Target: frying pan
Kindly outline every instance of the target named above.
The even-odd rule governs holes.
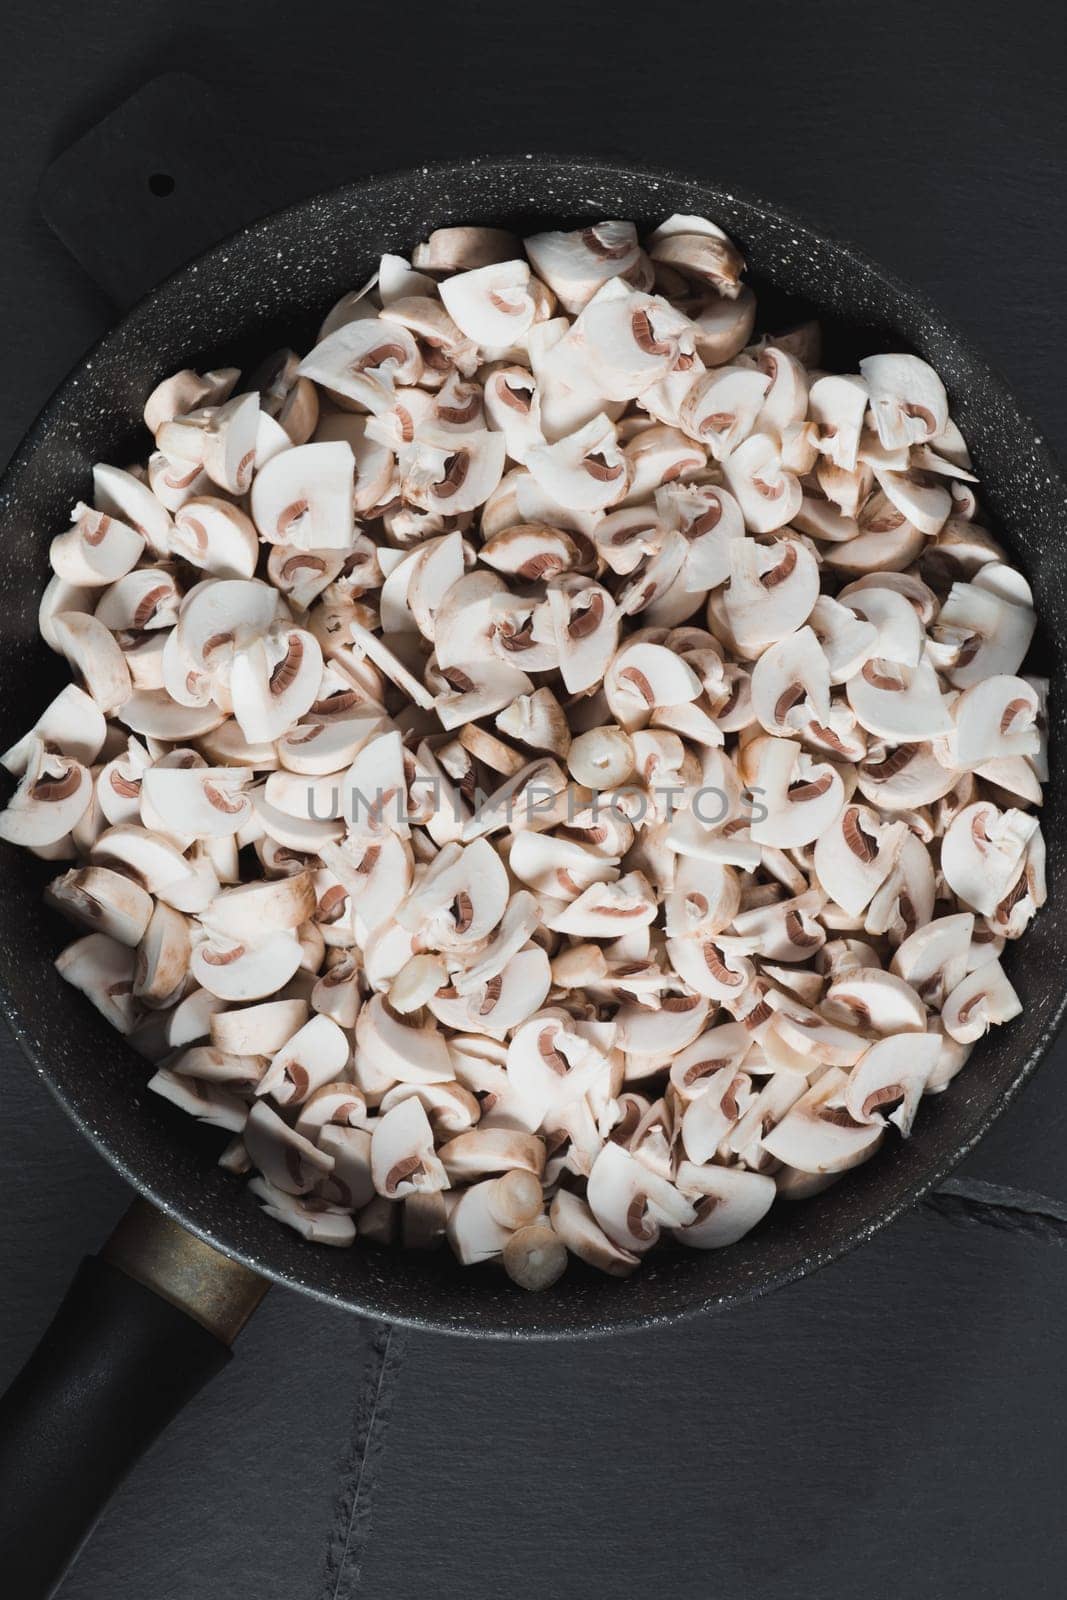
[[[845,1253],[913,1204],[969,1151],[1030,1075],[1055,1035],[1065,1004],[1064,777],[1055,764],[1045,812],[1050,902],[1006,965],[1024,1003],[1021,1017],[986,1040],[948,1092],[925,1102],[915,1133],[818,1198],[775,1208],[760,1228],[726,1252],[659,1251],[629,1280],[608,1279],[574,1265],[551,1292],[524,1296],[490,1269],[461,1269],[450,1257],[357,1247],[343,1252],[310,1245],[264,1216],[241,1184],[215,1166],[221,1140],[143,1089],[148,1068],[52,970],[55,953],[70,936],[40,904],[48,864],[5,851],[0,909],[0,1005],[28,1060],[87,1138],[144,1198],[103,1255],[85,1264],[71,1294],[0,1414],[1,1567],[18,1594],[43,1594],[60,1574],[116,1481],[175,1410],[225,1360],[232,1337],[269,1279],[375,1318],[447,1333],[524,1339],[579,1337],[650,1326],[750,1300]],[[239,233],[169,279],[105,336],[68,378],[32,427],[0,486],[0,748],[15,740],[68,674],[38,639],[35,611],[47,572],[47,543],[77,498],[90,496],[91,463],[144,457],[149,442],[140,420],[144,397],[161,377],[184,365],[251,364],[278,345],[308,345],[327,307],[370,274],[383,250],[404,253],[434,228],[455,221],[501,224],[522,233],[606,217],[634,218],[643,229],[675,211],[718,220],[745,250],[764,326],[780,328],[815,312],[825,323],[827,367],[853,368],[861,353],[910,347],[938,368],[974,457],[993,526],[1034,586],[1040,618],[1038,665],[1058,681],[1067,621],[1064,550],[1067,486],[1040,435],[986,361],[923,298],[844,243],[824,237],[773,207],[696,180],[593,161],[536,156],[430,167],[354,183],[281,212]],[[1063,705],[1053,693],[1050,734],[1055,755]]]

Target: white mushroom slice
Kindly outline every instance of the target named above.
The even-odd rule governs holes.
[[[845,687],[849,704],[858,721],[869,732],[898,744],[920,743],[952,732],[953,724],[933,667],[925,658],[912,668],[878,657],[869,659]]]
[[[676,1228],[687,1226],[696,1220],[696,1209],[678,1189],[618,1145],[608,1141],[595,1158],[589,1177],[587,1196],[589,1208],[601,1229],[621,1249],[638,1256],[643,1255],[658,1241],[661,1226]]]
[[[904,354],[886,354],[868,357],[860,362],[860,371],[869,391],[871,409],[881,442],[888,450],[927,442],[943,432],[949,421],[947,396],[941,380],[929,365],[915,356]]]
[[[270,1064],[256,1086],[257,1097],[268,1093],[278,1105],[303,1105],[314,1092],[340,1079],[348,1063],[349,1050],[347,1038],[336,1022],[323,1015],[315,1015],[298,1030],[272,1058]],[[320,1139],[320,1147],[328,1148]]]
[[[1037,754],[1041,738],[1036,723],[1040,708],[1037,693],[1024,679],[1000,674],[964,690],[953,703],[951,713],[956,728],[950,743],[954,765],[963,769],[975,769],[986,761]]]
[[[571,233],[547,232],[523,240],[523,246],[536,274],[555,294],[563,308],[573,314],[580,312],[604,283],[613,278],[629,276],[640,261],[641,253],[634,224],[622,221],[602,221]]]
[[[92,612],[98,598],[97,591],[93,588],[70,584],[54,574],[44,588],[38,609],[38,627],[41,637],[49,649],[61,654],[55,631],[55,618],[68,611]]]
[[[628,489],[628,465],[626,456],[618,444],[615,424],[601,412],[581,428],[553,443],[532,447],[527,456],[528,469],[542,490],[555,500],[583,511],[597,511],[620,500]]]
[[[731,1129],[745,1112],[752,1099],[751,1081],[746,1072],[738,1072],[728,1066],[701,1080],[698,1090],[688,1102],[681,1120],[681,1141],[687,1157],[698,1165],[710,1160]]]
[[[350,634],[356,648],[423,709],[432,709],[435,703],[433,695],[403,665],[397,657],[379,637],[354,619],[349,625]]]
[[[249,1180],[248,1188],[262,1203],[262,1209],[267,1216],[291,1227],[303,1238],[314,1243],[347,1248],[356,1238],[356,1221],[341,1207],[330,1204],[314,1195],[296,1196],[283,1191],[260,1175]]]
[[[169,459],[202,469],[213,482],[229,493],[239,495],[246,493],[251,485],[256,458],[256,445],[260,411],[258,393],[249,393],[229,400],[218,406],[206,407],[162,424],[156,435],[157,446]]]
[[[970,688],[995,674],[1015,674],[1021,664],[1032,640],[1037,618],[1031,608],[1008,601],[974,583],[954,583],[931,630],[933,639],[952,648],[942,667],[953,686],[960,689]]]
[[[883,810],[894,812],[912,811],[917,807],[933,803],[953,789],[961,776],[953,768],[938,761],[930,745],[924,743],[903,745],[884,754],[872,751],[857,771],[858,786],[864,797]]]
[[[614,883],[595,883],[562,910],[546,917],[546,925],[555,931],[582,938],[613,937],[629,928],[648,925],[654,921],[658,912],[657,899],[646,879],[640,872],[631,872]]]
[[[844,1096],[845,1108],[856,1123],[884,1125],[885,1117],[884,1107],[895,1106],[887,1115],[905,1138],[909,1136],[919,1102],[941,1053],[942,1042],[938,1034],[923,1034],[919,1037],[911,1034],[881,1039],[874,1044],[851,1070]]]
[[[225,1003],[205,990],[196,987],[166,1014],[166,1042],[172,1050],[207,1039],[210,1034],[210,1024],[213,1014],[224,1009]]]
[[[442,1145],[438,1153],[442,1164],[450,1179],[459,1182],[468,1182],[486,1175],[520,1169],[540,1176],[544,1168],[545,1146],[541,1139],[530,1133],[513,1129],[480,1125],[472,1131],[461,1134]]]
[[[557,1234],[572,1254],[599,1270],[616,1277],[628,1277],[641,1260],[638,1255],[615,1244],[598,1225],[589,1206],[575,1194],[561,1189],[553,1200],[550,1210],[550,1219]]]
[[[849,472],[855,468],[859,443],[868,402],[867,386],[861,378],[849,375],[828,374],[817,379],[810,387],[808,398],[808,414],[819,427],[819,451],[835,465]]]
[[[688,1247],[702,1249],[723,1248],[735,1243],[760,1222],[775,1198],[776,1186],[773,1178],[739,1168],[703,1165],[684,1160],[679,1165],[676,1183],[680,1192],[695,1204],[696,1218],[691,1225],[674,1230],[674,1238]]]
[[[22,776],[38,740],[48,751],[67,756],[86,766],[92,765],[99,756],[107,734],[107,727],[102,711],[95,701],[76,685],[70,684],[60,691],[26,734],[0,756],[0,764],[14,776]]]
[[[764,816],[753,815],[750,833],[754,843],[793,848],[813,842],[836,821],[843,807],[845,792],[841,774],[830,763],[818,763],[803,753],[796,742],[783,739],[767,739],[761,742],[755,788]]]
[[[801,507],[803,494],[798,478],[784,467],[778,442],[768,434],[756,433],[746,438],[724,458],[723,467],[727,485],[740,506],[748,529],[755,533],[769,533],[788,524]]]
[[[905,822],[884,823],[867,807],[848,804],[830,826],[821,832],[815,840],[814,867],[818,881],[828,896],[850,916],[859,916],[891,872],[906,832]]]
[[[571,337],[582,345],[593,381],[610,400],[631,400],[668,375],[682,356],[693,357],[693,334],[688,320],[660,296],[637,293],[617,277],[604,284],[586,305],[574,325]]]
[[[721,935],[716,940],[701,934],[667,939],[667,954],[677,975],[688,988],[708,998],[723,1002],[744,992],[754,976],[751,964],[739,953],[729,948]]]
[[[926,1031],[926,1011],[922,999],[912,985],[900,977],[876,967],[861,967],[836,979],[827,991],[821,1009],[829,1019],[883,1035],[921,1033]]]
[[[168,553],[171,529],[170,516],[145,483],[130,473],[115,467],[97,463],[93,469],[94,502],[99,511],[118,518],[141,535],[155,556],[164,556]]]
[[[604,678],[604,690],[612,713],[623,729],[630,732],[646,727],[657,708],[682,706],[691,703],[701,695],[703,686],[690,666],[663,645],[636,642],[623,645],[613,657]]]
[[[258,882],[240,883],[217,894],[203,916],[203,922],[213,930],[234,940],[252,942],[266,933],[287,933],[300,927],[315,911],[315,890],[309,872],[305,869],[282,878],[261,878]]]
[[[135,970],[133,993],[144,1004],[152,1008],[165,1008],[171,1003],[186,980],[190,965],[190,931],[187,918],[160,900],[154,907],[144,936],[138,948]]]
[[[904,836],[890,873],[871,901],[866,913],[864,927],[868,934],[888,934],[893,943],[898,943],[932,918],[936,888],[932,859],[926,847],[918,837],[909,830]]]
[[[455,979],[455,987],[462,995],[475,994],[486,985],[490,987],[541,925],[541,908],[536,898],[523,890],[512,896],[492,938],[479,954],[474,963]],[[485,993],[492,993],[491,987]]]
[[[235,718],[245,738],[251,742],[271,742],[281,737],[310,710],[316,699],[323,669],[321,650],[315,636],[304,630],[292,628],[257,639],[235,651],[230,676],[230,690]]]
[[[236,1094],[213,1082],[197,1080],[182,1076],[171,1069],[160,1067],[148,1081],[147,1088],[203,1123],[235,1133],[243,1133],[248,1113],[246,1102]]]
[[[46,901],[84,927],[102,933],[121,944],[135,948],[143,938],[153,907],[152,899],[142,887],[126,876],[104,867],[87,866],[69,871],[51,882],[46,891]]]
[[[683,1103],[688,1103],[703,1091],[711,1077],[728,1068],[732,1078],[738,1072],[753,1043],[753,1034],[741,1022],[729,1022],[707,1030],[674,1057],[670,1069],[670,1085]]]
[[[740,274],[745,270],[745,262],[739,250],[723,231],[704,219],[674,216],[654,232],[648,240],[649,255],[653,261],[670,267],[687,279],[693,279],[712,288],[718,294],[730,300],[741,291]]]
[[[261,1077],[263,1064],[260,1058],[228,1055],[207,1045],[187,1049],[168,1061],[168,1070],[180,1077],[190,1077],[202,1083],[219,1083],[229,1085],[239,1092],[253,1089]]]
[[[177,618],[180,597],[172,572],[160,567],[146,567],[129,573],[104,591],[96,608],[95,619],[111,632],[131,632],[172,627]]]
[[[271,1184],[289,1194],[304,1195],[334,1170],[333,1157],[291,1128],[264,1102],[258,1101],[249,1109],[243,1131],[243,1137],[253,1164]]]
[[[323,1130],[328,1127],[364,1127],[368,1121],[366,1103],[355,1084],[340,1080],[323,1085],[311,1092],[301,1104],[295,1125],[296,1131],[317,1143]]]
[[[511,1236],[512,1230],[499,1222],[493,1214],[491,1202],[497,1180],[488,1179],[463,1189],[449,1214],[446,1229],[447,1239],[457,1258],[465,1266],[498,1259]]]
[[[541,405],[539,388],[532,374],[524,367],[511,366],[498,369],[487,378],[484,388],[484,405],[490,423],[504,435],[508,459],[525,465],[529,450],[546,442],[541,425]]]
[[[928,537],[936,537],[951,513],[952,498],[948,488],[930,474],[915,471],[897,472],[875,468],[875,478],[886,497],[906,519],[909,524]]]
[[[697,378],[679,408],[680,426],[693,438],[709,449],[714,460],[722,462],[752,433],[770,383],[769,375],[752,368],[719,366]]]
[[[881,1122],[857,1123],[843,1103],[849,1080],[842,1071],[831,1066],[763,1139],[764,1148],[776,1159],[802,1172],[821,1175],[842,1172],[862,1163],[874,1154],[883,1137],[884,1128]]]
[[[338,773],[351,766],[359,752],[378,735],[387,730],[386,718],[377,712],[355,713],[349,715],[316,717],[312,709],[306,720],[289,729],[277,742],[277,757],[285,771],[307,777],[318,777]],[[251,764],[260,767],[266,765],[261,759]]]
[[[469,270],[509,259],[514,255],[518,242],[515,236],[506,230],[476,226],[461,226],[436,229],[428,239],[415,247],[412,256],[412,266],[420,272],[435,273],[450,273]]]
[[[622,1004],[614,1018],[617,1028],[617,1046],[626,1052],[628,1057],[671,1058],[691,1045],[705,1024],[709,1008],[707,1000],[700,996],[675,994],[664,997],[658,1009],[652,1010],[641,1004]],[[611,975],[613,979],[621,979],[625,988],[626,973],[616,968]]]
[[[436,1027],[417,1026],[390,1010],[382,995],[374,994],[362,1008],[356,1024],[356,1081],[362,1084],[364,1072],[370,1067],[386,1075],[391,1082],[422,1083],[447,1083],[453,1076],[447,1043]]]
[[[524,829],[515,835],[507,863],[511,874],[537,892],[561,900],[574,900],[594,883],[615,882],[619,875],[618,865],[577,842]]]
[[[980,801],[962,809],[949,826],[941,845],[941,869],[948,885],[964,904],[984,916],[992,916],[1021,873],[1027,844],[1038,826],[1037,819],[1015,808],[1002,812],[990,801]]]
[[[502,662],[471,662],[442,669],[440,674],[451,687],[451,692],[439,694],[431,699],[442,726],[450,730],[502,710],[518,698],[533,691],[532,681],[525,673]]]
[[[355,460],[347,441],[311,443],[281,452],[257,473],[252,486],[251,514],[261,537],[270,543],[289,545],[304,550],[348,550],[354,542],[354,482]]]
[[[86,691],[106,716],[118,711],[129,701],[132,690],[128,668],[118,645],[105,625],[93,616],[78,612],[64,612],[54,618],[52,626],[56,644],[84,685]]]
[[[806,626],[764,651],[754,666],[751,682],[752,707],[763,727],[772,734],[781,734],[786,731],[801,731],[812,718],[825,725],[830,718],[830,674],[827,659],[812,629]]]
[[[851,678],[875,652],[878,641],[878,631],[874,624],[859,617],[853,609],[826,595],[820,595],[810,613],[809,624],[824,651],[833,684],[840,684]]]
[[[671,887],[664,897],[665,930],[670,939],[696,934],[715,936],[731,924],[740,907],[740,885],[737,874],[726,863],[687,854],[680,857]]]
[[[424,302],[406,297],[392,303],[382,319],[363,317],[343,324],[326,334],[298,366],[298,375],[311,379],[334,395],[352,400],[376,414],[389,406],[396,386],[417,383],[422,371],[422,360],[414,337],[401,320],[407,306]]]
[[[135,956],[132,949],[100,932],[94,932],[68,945],[55,960],[55,968],[64,980],[83,993],[116,1031],[124,1035],[131,1033],[139,1018],[140,1010],[133,995]]]
[[[717,366],[733,361],[750,341],[754,325],[756,312],[756,299],[751,289],[741,286],[739,293],[732,299],[716,294],[704,302],[693,318],[695,344],[698,355],[709,366]]]
[[[249,517],[230,502],[209,496],[194,496],[185,501],[175,513],[170,550],[193,565],[221,578],[250,579],[254,576],[259,554],[259,542],[256,529]]]
[[[280,931],[270,934],[255,944],[241,944],[222,934],[213,935],[192,949],[190,971],[198,984],[220,998],[234,1002],[258,1000],[275,994],[287,984],[299,968],[302,954],[299,942],[291,933]]]
[[[179,848],[163,836],[132,823],[123,823],[103,831],[92,847],[91,857],[94,862],[117,862],[134,873],[147,890],[176,909],[191,914],[201,913],[219,893],[219,882],[213,871],[186,857]]]
[[[571,734],[566,715],[551,689],[542,687],[529,694],[521,694],[495,718],[495,723],[500,732],[534,750],[553,754],[565,760],[571,743]]]
[[[986,1033],[990,1025],[1009,1021],[1022,1012],[1022,1004],[998,960],[994,959],[968,974],[949,994],[942,1009],[942,1023],[947,1034],[959,1044],[971,1044]]]
[[[965,976],[974,928],[974,916],[970,913],[961,913],[939,918],[916,930],[897,947],[891,962],[891,970],[910,985],[928,1006],[940,1010],[948,993],[955,989]]]
[[[530,269],[526,261],[514,260],[489,265],[448,277],[440,285],[440,297],[448,313],[464,335],[484,348],[510,348],[521,340],[534,320],[535,310],[533,299],[529,291]]]
[[[783,538],[764,546],[751,539],[733,540],[729,547],[730,575],[728,588],[709,597],[708,626],[720,637],[730,637],[742,655],[752,660],[765,648],[805,624],[819,595],[819,570],[814,555],[800,539]]]
[[[303,999],[284,999],[246,1006],[236,1010],[220,1010],[210,1016],[210,1030],[212,1045],[226,1053],[238,1055],[269,1056],[281,1048],[308,1019],[308,1007]]]
[[[90,772],[79,762],[68,757],[48,752],[43,742],[35,739],[27,756],[24,770],[17,789],[0,815],[0,840],[36,849],[59,844],[84,816],[92,801],[93,781]]]
[[[95,588],[113,583],[134,568],[144,549],[144,536],[119,519],[80,503],[72,511],[73,527],[53,540],[49,550],[49,559],[55,573],[63,580],[73,585]]]
[[[183,415],[204,405],[217,405],[227,400],[241,374],[239,368],[219,368],[201,375],[191,369],[183,369],[158,384],[149,395],[144,408],[144,422],[150,432],[155,434],[164,422]]]
[[[141,800],[150,804],[155,814],[156,826],[169,833],[199,838],[231,836],[247,823],[252,811],[250,800],[242,791],[251,779],[247,771],[204,767],[183,769],[158,765],[147,769],[141,781]]]

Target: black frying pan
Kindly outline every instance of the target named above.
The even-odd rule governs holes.
[[[741,243],[758,293],[762,326],[781,327],[815,311],[827,327],[826,366],[847,368],[874,349],[909,347],[930,360],[947,382],[954,413],[972,448],[993,524],[1034,586],[1040,615],[1039,665],[1057,680],[1067,625],[1067,487],[1046,446],[999,377],[935,309],[846,244],[829,240],[769,207],[704,183],[597,162],[535,157],[426,168],[361,182],[308,201],[249,228],[172,277],[110,332],[72,374],[35,423],[0,486],[0,749],[18,737],[67,674],[37,637],[36,608],[47,573],[47,545],[77,497],[89,497],[91,464],[143,457],[149,444],[139,420],[145,395],[162,376],[183,365],[250,364],[280,344],[307,345],[328,305],[371,273],[384,250],[406,253],[435,227],[457,221],[504,224],[520,233],[609,216],[651,225],[673,211],[712,216]],[[1006,964],[1024,1003],[1023,1016],[984,1042],[947,1093],[925,1102],[915,1133],[817,1199],[775,1207],[762,1227],[727,1252],[657,1252],[633,1278],[619,1282],[572,1266],[553,1291],[525,1296],[490,1269],[460,1269],[449,1255],[313,1247],[264,1217],[241,1183],[216,1168],[219,1138],[143,1090],[147,1067],[54,972],[51,960],[69,934],[40,905],[46,866],[6,850],[0,912],[0,1004],[29,1061],[84,1133],[144,1197],[202,1241],[258,1274],[377,1318],[453,1333],[518,1337],[578,1337],[659,1323],[749,1300],[844,1253],[910,1206],[966,1154],[1033,1071],[1057,1029],[1065,1004],[1064,774],[1055,763],[1046,812],[1050,904]],[[40,1593],[64,1564],[113,1482],[163,1422],[225,1357],[225,1345],[256,1295],[258,1282],[143,1212],[101,1263],[87,1267],[51,1338],[0,1417],[0,1475],[15,1475],[6,1516],[26,1595]],[[39,1507],[45,1551],[17,1541]],[[1054,755],[1063,711],[1054,692],[1050,717]],[[213,1283],[212,1315],[198,1300]]]

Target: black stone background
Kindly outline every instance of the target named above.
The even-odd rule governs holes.
[[[1063,1044],[960,1174],[999,1187],[984,1210],[958,1198],[930,1202],[848,1259],[756,1306],[674,1330],[573,1346],[514,1346],[392,1334],[275,1288],[240,1342],[235,1362],[173,1427],[124,1488],[63,1590],[64,1600],[402,1600],[672,1596],[672,1600],[1014,1600],[1067,1594],[1063,1426],[1067,1277],[1067,1095]],[[136,291],[233,223],[364,172],[478,152],[585,151],[691,170],[783,202],[922,285],[993,357],[1061,452],[1067,442],[1065,12],[1055,0],[961,3],[655,4],[360,4],[131,0],[8,0],[0,18],[1,455],[6,456],[58,379]],[[0,1385],[18,1369],[82,1254],[97,1247],[127,1200],[122,1183],[69,1128],[5,1037],[0,1054]],[[37,190],[47,169],[143,84],[173,71],[197,74],[209,91],[165,127],[132,110],[52,168],[42,191],[47,215],[112,293],[110,298],[78,267],[43,219]],[[213,153],[242,128],[244,153],[222,165]],[[158,171],[176,178],[167,197],[148,188]]]

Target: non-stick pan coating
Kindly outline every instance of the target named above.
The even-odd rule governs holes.
[[[1067,619],[1067,486],[1034,427],[981,357],[928,304],[846,245],[828,240],[766,206],[707,184],[593,162],[533,157],[432,167],[354,184],[299,205],[243,232],[171,278],[103,339],[68,379],[31,430],[0,489],[0,749],[17,739],[66,677],[65,667],[37,639],[36,606],[48,574],[47,545],[78,498],[90,498],[92,462],[142,459],[150,443],[139,422],[144,398],[159,378],[180,367],[252,361],[283,344],[306,345],[330,303],[370,275],[382,250],[404,253],[436,226],[458,221],[505,224],[519,232],[608,216],[651,225],[673,211],[716,218],[743,246],[760,297],[761,325],[781,326],[813,308],[829,323],[828,366],[852,362],[873,348],[910,347],[932,362],[946,381],[955,415],[972,448],[995,530],[1034,585],[1042,623],[1038,646],[1042,668],[1059,678]],[[40,890],[51,873],[43,862],[4,848],[0,922],[0,1002],[29,1060],[100,1152],[137,1187],[201,1236],[278,1280],[373,1316],[459,1333],[570,1337],[646,1325],[745,1300],[813,1269],[865,1239],[943,1176],[976,1141],[1036,1066],[1057,1028],[1064,1007],[1067,958],[1062,771],[1054,759],[1062,705],[1054,692],[1052,710],[1053,772],[1045,815],[1050,903],[1006,963],[1023,1000],[1023,1015],[984,1042],[946,1094],[925,1101],[910,1142],[892,1139],[883,1155],[811,1202],[777,1205],[760,1229],[726,1252],[658,1252],[628,1281],[616,1281],[573,1266],[553,1291],[526,1296],[490,1269],[460,1269],[446,1251],[427,1256],[358,1245],[343,1252],[309,1244],[263,1215],[242,1184],[214,1166],[221,1139],[144,1090],[148,1067],[52,969],[52,958],[71,933],[40,906]]]

